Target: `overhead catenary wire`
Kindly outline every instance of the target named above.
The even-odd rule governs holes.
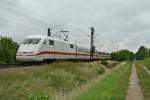
[[[49,26],[49,24],[39,20],[30,16],[26,14],[22,13],[22,11],[17,11],[16,9],[21,9],[23,8],[20,8],[14,5],[12,5],[13,4],[5,1],[0,1],[0,2],[4,2],[2,3],[6,5],[2,7],[4,8],[12,12],[14,12],[14,13],[27,18],[37,23],[39,23],[46,26]],[[12,8],[17,8],[15,9]],[[0,5],[2,6],[2,4]],[[10,7],[11,6],[11,9]]]
[[[33,22],[32,24],[33,24],[37,27],[37,26],[41,27],[39,26],[46,27],[50,27],[48,26],[52,27],[54,26],[50,26],[47,22],[46,24],[45,22],[32,17],[26,14],[22,13],[22,11],[19,11],[17,10],[21,8],[19,7],[18,7],[12,3],[9,2],[4,0],[5,1],[0,1],[3,2],[3,6],[1,2],[0,7],[9,11],[16,14],[16,15],[21,16]],[[80,41],[91,42],[87,39],[89,38],[86,38],[87,37],[91,37],[89,36],[91,35],[86,32],[81,28],[77,28],[77,30],[83,33],[84,35],[85,33],[85,38],[86,39],[83,39]],[[41,32],[44,31],[40,29],[42,28],[36,28],[34,26],[35,29]]]
[[[62,27],[60,25],[54,26],[53,26],[48,23],[33,17],[32,17],[29,15],[22,13],[22,11],[18,11],[18,9],[24,10],[26,10],[17,6],[12,3],[9,2],[5,0],[4,1],[0,1],[1,2],[3,3],[0,4],[1,8],[3,8],[9,10],[9,11],[14,13],[27,19],[33,22],[32,25],[34,23],[35,26],[39,26],[42,27],[40,26],[48,28],[49,27],[57,28]],[[45,17],[43,16],[39,15],[42,17]],[[3,4],[5,5],[2,5]]]
[[[23,32],[27,32],[27,30],[23,27],[27,26],[26,27],[28,26],[24,24],[25,25],[20,24],[19,20],[18,22],[13,22],[15,21],[11,22],[11,25],[9,21],[9,25],[8,23],[7,26],[16,26],[20,28],[21,28],[21,30],[25,31]],[[29,28],[34,29],[38,31],[43,32],[40,28],[32,27],[27,28],[30,30],[31,29]],[[9,20],[5,19],[6,20],[3,19],[0,23],[3,23],[5,26],[6,22],[7,21]],[[5,16],[5,18],[6,18],[6,17]]]
[[[5,9],[10,12],[13,13],[17,14],[18,16],[18,12],[16,12],[13,10],[6,7],[4,7],[0,5],[0,8]],[[36,30],[38,30],[42,32],[44,31],[40,30],[40,28],[36,28]],[[16,24],[17,26],[17,24],[13,22],[15,26]],[[38,25],[36,24],[33,25],[36,26]],[[26,25],[24,24],[25,25],[20,25],[22,26]],[[24,17],[26,16],[21,16]],[[16,22],[19,23],[21,22]],[[9,12],[9,14],[10,14],[10,13]],[[33,23],[32,22],[32,24],[33,24]],[[33,30],[33,27],[32,28]],[[34,27],[34,28],[35,28],[36,27]]]
[[[37,31],[39,33],[43,33],[44,30],[48,28],[47,27],[51,26],[49,25],[48,24],[43,22],[44,21],[37,20],[37,19],[32,17],[28,15],[23,13],[22,11],[18,11],[19,7],[18,9],[15,5],[15,7],[7,3],[0,3],[0,8],[5,10],[4,11],[0,13],[4,16],[2,16],[0,18],[6,19],[4,20],[6,21],[2,20],[1,23],[4,23],[0,25],[6,25],[6,23],[10,23],[12,24],[7,24],[7,26],[12,26],[10,27],[15,26],[13,27],[17,26],[18,29],[19,27],[18,32],[20,28],[20,31],[21,29],[23,33],[24,32],[29,33],[30,31],[33,32],[30,30],[34,30],[34,32]],[[13,16],[21,16],[18,18],[22,18],[21,19],[20,21],[16,21],[20,19],[17,18],[16,20],[13,20]],[[52,26],[50,27],[57,28],[61,26],[59,26]],[[14,13],[16,15],[10,15]],[[7,16],[6,16],[2,14],[7,14]],[[12,18],[8,17],[11,16],[12,16]],[[5,12],[8,11],[8,13]],[[26,20],[23,19],[25,18]],[[24,22],[26,23],[21,23]]]

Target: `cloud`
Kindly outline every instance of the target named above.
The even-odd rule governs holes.
[[[70,31],[69,35],[71,40],[81,45],[89,46],[89,37],[85,35],[90,33],[89,26],[95,26],[97,36],[95,42],[96,45],[99,46],[100,50],[108,51],[115,50],[117,44],[120,49],[129,49],[135,52],[140,45],[145,45],[149,47],[150,33],[150,14],[149,9],[150,11],[150,7],[149,5],[150,1],[146,0],[91,0],[34,0],[0,0],[0,35],[13,37],[14,40],[21,42],[24,37],[28,35],[38,34],[45,35],[47,34],[47,28],[49,27],[53,28],[52,32],[59,32],[57,31],[63,28]]]

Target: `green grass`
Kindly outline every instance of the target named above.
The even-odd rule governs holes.
[[[66,93],[71,91],[75,88],[81,86],[81,85],[86,83],[90,80],[97,77],[105,72],[104,68],[99,64],[101,63],[92,63],[94,64],[87,63],[83,63],[63,62],[59,62],[61,63],[56,63],[49,65],[44,65],[40,67],[28,68],[12,69],[8,69],[0,70],[0,100],[48,100],[53,99],[54,95],[58,92]]]
[[[142,88],[144,95],[145,100],[150,100],[150,76],[138,63],[136,66],[137,68],[138,76],[140,80],[140,84]]]
[[[138,62],[144,65],[150,70],[150,58],[146,58],[146,59],[139,61]]]
[[[86,91],[82,93],[77,97],[76,96],[74,100],[124,100],[126,95],[126,90],[127,92],[128,86],[129,78],[131,70],[131,65],[129,62],[128,64],[122,65],[121,65],[119,69],[115,70],[110,74],[106,76],[103,80],[101,80],[95,84],[96,85],[92,87]]]

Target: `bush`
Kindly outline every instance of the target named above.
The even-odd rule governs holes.
[[[106,66],[109,64],[106,60],[102,60],[101,63],[102,64]]]
[[[16,53],[19,45],[10,38],[6,37],[0,37],[0,61],[1,65],[3,63],[15,63],[16,59]]]
[[[114,62],[110,63],[105,67],[110,68],[111,68],[115,67],[118,63],[117,62]]]

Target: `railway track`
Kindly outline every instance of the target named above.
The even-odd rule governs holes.
[[[5,69],[14,68],[18,68],[31,67],[36,67],[38,65],[43,65],[40,63],[36,64],[38,63],[34,64],[36,63],[24,63],[26,64],[22,63],[17,63],[19,64],[0,64],[0,69]]]
[[[51,64],[54,62],[40,62],[38,63],[23,63],[9,64],[0,64],[0,69],[4,69],[15,68],[21,68],[32,67],[36,67],[42,65]],[[87,60],[89,61],[81,61],[86,63],[88,63],[86,62],[91,63],[91,61]],[[54,61],[57,62],[62,62],[60,61]],[[75,61],[78,62],[82,62],[80,61]],[[98,61],[94,61],[92,62],[97,62]],[[64,62],[66,61],[61,61]],[[73,62],[75,62],[74,60]]]

